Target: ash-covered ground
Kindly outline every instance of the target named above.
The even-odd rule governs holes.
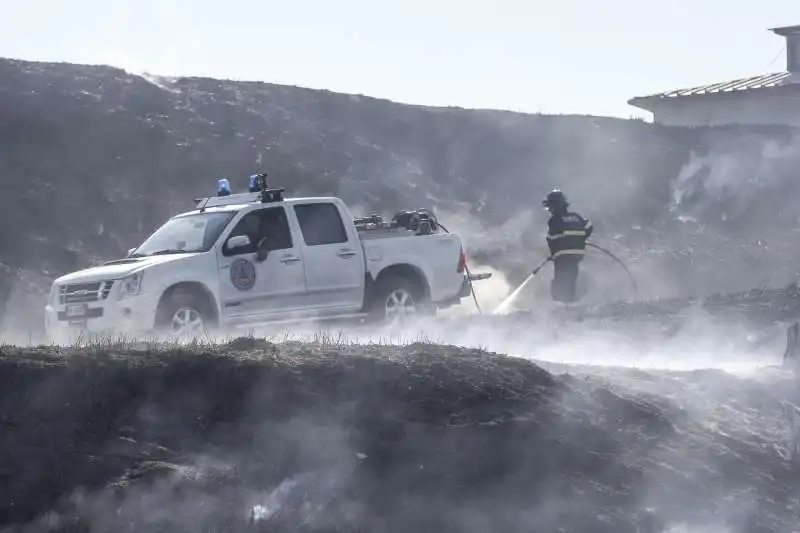
[[[785,401],[799,401],[793,376],[776,367],[738,373],[719,370],[657,371],[617,367],[595,368],[541,363],[474,349],[420,342],[403,345],[355,343],[318,337],[316,342],[271,343],[247,338],[210,346],[100,345],[84,349],[4,348],[0,357],[0,415],[4,430],[0,446],[0,515],[10,531],[160,531],[391,531],[483,532],[487,531],[638,532],[792,532],[800,518],[800,462],[792,461]]]

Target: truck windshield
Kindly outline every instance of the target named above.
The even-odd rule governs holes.
[[[235,215],[233,211],[225,212],[201,213],[170,219],[153,233],[132,253],[130,257],[141,257],[162,254],[204,252],[210,250],[223,230]]]

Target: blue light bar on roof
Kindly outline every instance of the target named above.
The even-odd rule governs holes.
[[[217,196],[226,196],[231,194],[230,183],[227,178],[222,178],[218,180]]]
[[[258,181],[258,175],[254,174],[249,177],[249,192],[259,192],[260,190],[259,184]]]

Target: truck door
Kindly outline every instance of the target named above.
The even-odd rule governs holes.
[[[223,312],[227,319],[255,320],[262,317],[303,308],[305,304],[306,287],[302,253],[298,242],[293,242],[285,208],[281,206],[272,206],[252,211],[242,217],[227,237],[223,245],[219,248],[220,288]],[[230,249],[226,240],[239,235],[247,235],[252,243],[246,247]],[[265,260],[259,261],[257,257],[257,245],[264,239],[269,252]]]
[[[362,306],[364,291],[364,276],[365,264],[361,242],[354,227],[352,232],[348,232],[337,205],[332,202],[295,203],[294,208],[303,241],[303,254],[309,307],[333,311],[352,312],[359,310]]]

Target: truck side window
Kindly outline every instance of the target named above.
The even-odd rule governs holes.
[[[338,209],[334,203],[311,203],[307,204],[296,204],[294,208],[306,245],[310,246],[343,243],[348,242],[348,236]]]
[[[232,251],[227,248],[227,242],[223,246],[223,256],[248,254],[256,252],[258,243],[262,238],[267,237],[268,249],[271,251],[292,248],[293,244],[285,208],[281,207],[272,207],[250,212],[239,221],[228,237],[246,235],[251,239],[251,245],[246,248],[239,248]]]

